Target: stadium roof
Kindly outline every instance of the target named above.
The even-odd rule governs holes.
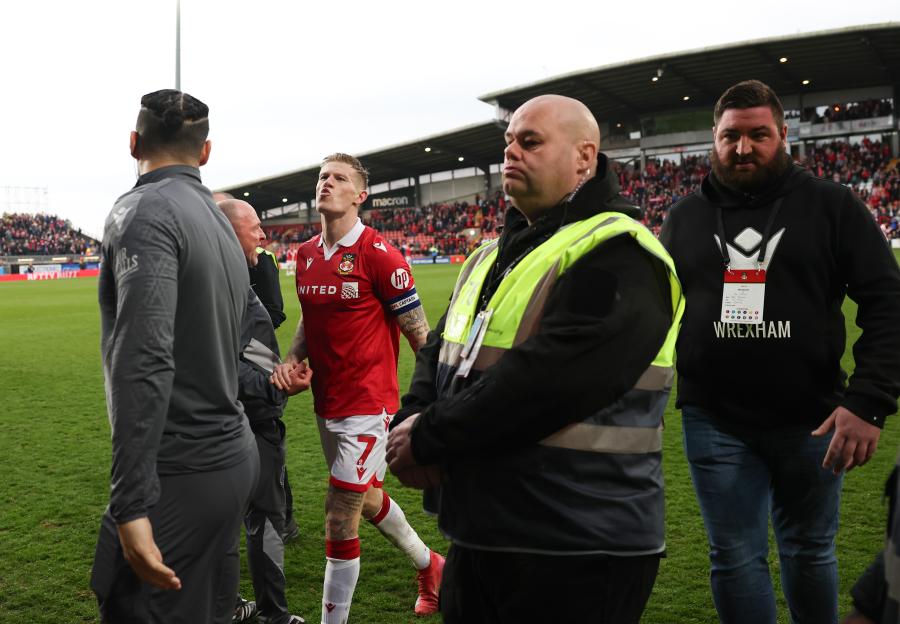
[[[472,166],[487,170],[490,164],[498,163],[502,158],[504,125],[496,121],[485,121],[435,135],[356,155],[370,172],[370,186],[403,178]],[[259,210],[266,210],[289,203],[313,199],[320,163],[305,168],[247,183],[221,189],[239,198],[245,193],[251,193],[247,198]]]
[[[781,97],[891,85],[896,93],[900,91],[900,23],[886,23],[757,40],[646,58],[564,74],[546,80],[486,94],[479,99],[510,112],[535,95],[554,92],[582,100],[601,121],[613,122],[682,109],[711,109],[721,93],[739,79],[757,78],[772,86]],[[408,177],[471,166],[487,168],[502,159],[504,121],[487,121],[357,155],[369,169],[371,186]],[[221,189],[238,197],[246,196],[259,211],[313,199],[319,163],[301,169]]]
[[[809,92],[836,91],[887,85],[900,86],[900,23],[886,23],[749,41],[633,60],[622,63],[573,72],[542,81],[489,93],[478,99],[511,111],[532,97],[547,93],[557,93],[582,100],[599,120],[608,121],[686,108],[712,108],[722,92],[739,80],[754,78],[769,84],[781,97]]]

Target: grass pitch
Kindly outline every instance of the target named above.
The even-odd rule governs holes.
[[[97,622],[96,604],[88,583],[100,516],[108,501],[110,446],[99,350],[99,319],[95,278],[40,282],[17,282],[0,285],[0,390],[3,431],[0,468],[0,624],[76,622]],[[651,623],[707,623],[717,621],[709,589],[706,539],[681,445],[680,418],[670,404],[666,417],[665,450],[668,552],[642,622]],[[309,394],[292,397],[284,417],[288,427],[288,465],[301,537],[285,549],[289,606],[311,622],[318,621],[324,568],[323,511],[327,472],[321,452]],[[882,485],[893,463],[900,437],[892,419],[881,438],[878,452],[868,466],[852,471],[845,480],[838,545],[842,611],[849,609],[849,588],[882,545],[886,510],[881,500]],[[363,521],[361,570],[350,621],[359,623],[392,624],[418,621],[411,612],[416,593],[413,568],[376,530]],[[413,269],[430,322],[435,323],[445,308],[459,266],[426,266]],[[429,546],[446,553],[447,543],[437,532],[434,520],[421,513],[419,493],[402,487],[389,475],[385,487],[404,509],[410,521]],[[277,334],[284,350],[288,346],[299,314],[291,277],[281,276],[288,318]],[[402,344],[399,371],[402,389],[408,384],[414,360],[409,349]],[[856,340],[855,305],[847,302],[848,342]],[[246,567],[240,584],[244,596],[253,597]],[[777,586],[778,561],[772,541],[770,564]],[[779,598],[779,622],[790,622],[783,599]],[[847,351],[844,367],[852,371],[852,358]]]

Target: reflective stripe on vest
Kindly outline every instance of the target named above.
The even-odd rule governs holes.
[[[539,553],[641,555],[665,551],[664,499],[662,473],[662,419],[673,377],[674,347],[683,307],[681,288],[671,259],[649,230],[621,213],[607,212],[565,227],[531,252],[507,274],[485,307],[492,313],[471,373],[466,379],[454,376],[480,301],[481,291],[499,254],[495,242],[477,249],[463,266],[448,309],[438,365],[437,394],[445,398],[463,390],[507,352],[537,332],[548,299],[557,281],[573,264],[614,236],[629,235],[648,253],[662,261],[667,267],[673,307],[671,325],[660,351],[631,389],[611,404],[548,436],[538,444],[525,446],[503,456],[450,463],[451,478],[442,486],[440,527],[454,542],[475,548]],[[473,514],[483,514],[492,521],[473,521]]]
[[[672,300],[673,320],[661,349],[631,390],[617,402],[617,409],[625,413],[648,408],[646,392],[667,394],[674,377],[674,352],[678,329],[684,306],[681,288],[672,259],[652,233],[639,223],[620,213],[602,213],[590,218],[564,227],[520,262],[504,279],[487,304],[492,313],[485,336],[472,368],[482,372],[499,361],[507,350],[523,342],[536,333],[549,295],[560,276],[578,260],[610,238],[624,234],[630,235],[647,251],[667,266]],[[543,445],[577,450],[610,453],[657,453],[662,449],[661,417],[666,401],[653,401],[654,426],[613,425],[582,422],[572,424],[543,440]],[[497,245],[493,242],[476,250],[463,266],[448,309],[439,362],[451,376],[459,364],[460,354],[475,316],[482,287],[498,255]]]
[[[672,301],[673,321],[663,345],[653,362],[654,367],[672,368],[678,327],[684,306],[680,284],[677,278],[673,261],[657,239],[645,227],[621,213],[601,213],[591,218],[564,227],[520,262],[505,278],[487,304],[492,316],[474,369],[483,370],[498,360],[506,350],[521,343],[536,332],[548,296],[559,277],[575,262],[608,239],[621,234],[629,234],[647,251],[665,263],[668,269]],[[465,341],[477,311],[479,296],[490,269],[496,261],[498,252],[496,240],[476,250],[466,261],[458,278],[447,314],[440,360],[443,364],[454,367],[458,364],[459,348]]]

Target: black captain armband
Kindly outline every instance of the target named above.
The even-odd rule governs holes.
[[[408,291],[394,298],[387,301],[386,304],[392,313],[397,316],[419,307],[422,305],[419,297],[415,288],[413,288]]]

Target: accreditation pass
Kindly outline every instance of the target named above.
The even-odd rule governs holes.
[[[757,324],[763,322],[766,271],[762,269],[755,270],[743,269],[726,269],[724,275],[723,293],[721,315],[721,322],[744,324]]]
[[[460,355],[461,360],[456,375],[464,378],[468,376],[480,350],[492,314],[492,310],[486,310],[478,313],[471,326],[468,337]]]

